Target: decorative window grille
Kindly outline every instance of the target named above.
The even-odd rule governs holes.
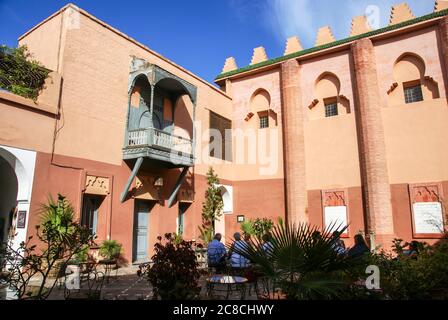
[[[407,87],[404,88],[405,100],[405,101],[407,104],[416,102],[423,101],[423,97],[421,85],[420,84],[416,85]]]

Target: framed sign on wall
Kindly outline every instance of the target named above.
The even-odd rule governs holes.
[[[324,207],[324,214],[325,228],[330,230],[332,231],[341,230],[345,227],[346,227],[348,223],[347,218],[347,207],[345,206],[332,206],[328,207]],[[347,235],[348,233],[347,229],[345,229],[343,233],[343,234]]]
[[[345,229],[341,236],[348,237],[349,234],[347,226],[348,226],[348,207],[346,197],[346,190],[323,190],[322,193],[323,217],[323,226],[328,230],[333,231]]]
[[[439,183],[428,183],[424,184],[413,184],[409,185],[411,205],[411,212],[413,236],[416,238],[441,238],[443,235],[445,222],[444,219],[444,212],[441,197],[443,194],[442,185]]]
[[[19,228],[24,229],[26,226],[26,216],[27,212],[22,210],[18,212],[17,221],[17,228]]]
[[[417,202],[413,204],[413,213],[414,229],[416,234],[439,234],[443,232],[443,213],[442,206],[440,202]]]

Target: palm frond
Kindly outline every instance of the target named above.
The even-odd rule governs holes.
[[[343,233],[347,227],[337,229],[334,224],[323,230],[315,226],[303,223],[296,225],[289,225],[280,223],[271,230],[272,239],[268,251],[262,241],[256,238],[249,240],[246,246],[235,246],[235,252],[250,260],[257,270],[274,281],[281,284],[288,291],[296,292],[301,291],[305,296],[314,297],[320,297],[335,296],[347,282],[345,278],[340,276],[348,271],[360,262],[358,258],[339,255],[335,249],[337,238],[333,237],[333,230],[338,229]]]

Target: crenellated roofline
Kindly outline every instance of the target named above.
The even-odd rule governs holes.
[[[287,60],[306,56],[314,54],[326,53],[352,43],[360,39],[367,38],[373,38],[387,34],[396,31],[400,31],[419,25],[425,25],[421,27],[426,27],[425,23],[439,20],[441,18],[448,15],[448,8],[442,7],[440,3],[444,3],[448,1],[436,1],[435,12],[419,17],[415,18],[407,5],[401,4],[392,7],[390,22],[388,26],[382,28],[361,33],[353,28],[361,28],[362,24],[360,21],[364,20],[359,17],[355,17],[352,22],[351,36],[340,40],[332,41],[332,34],[328,26],[321,28],[316,40],[316,46],[307,49],[303,49],[298,45],[299,51],[290,53],[290,50],[286,49],[283,56],[271,59],[266,59],[257,63],[245,67],[237,68],[235,58],[231,58],[233,63],[234,69],[229,68],[228,64],[221,74],[215,78],[215,83],[221,83],[226,79],[244,75],[255,72],[260,72],[272,68],[281,63]],[[286,47],[288,48],[291,38],[287,42]],[[255,49],[259,51],[261,47]]]

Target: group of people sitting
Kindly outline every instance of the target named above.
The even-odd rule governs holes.
[[[237,231],[234,235],[234,241],[228,251],[228,253],[224,245],[221,241],[222,236],[219,232],[215,235],[213,240],[209,243],[207,251],[208,263],[209,267],[214,267],[218,273],[222,272],[226,267],[228,261],[232,268],[246,268],[250,266],[250,261],[238,253],[238,249],[243,251],[246,246],[249,239],[248,235],[245,236],[245,239],[242,239],[241,234]]]
[[[334,239],[334,249],[338,255],[346,255],[350,257],[361,256],[370,251],[370,250],[362,234],[356,234],[354,238],[354,244],[351,248],[347,249],[344,242],[341,238],[342,233],[339,231],[334,231],[332,235]]]
[[[208,261],[208,266],[216,268],[217,273],[224,271],[228,264],[234,269],[243,269],[250,266],[250,261],[239,253],[248,247],[249,235],[245,234],[243,240],[240,233],[237,231],[234,235],[234,241],[227,252],[226,248],[221,241],[222,236],[219,232],[215,235],[213,240],[209,243],[207,251]],[[339,231],[334,231],[331,236],[333,241],[333,248],[338,255],[353,257],[361,256],[371,251],[370,250],[362,234],[356,234],[354,238],[354,245],[347,249],[344,242],[341,238],[342,233]],[[267,253],[271,252],[273,248],[270,234],[265,234],[262,238],[263,242],[262,249]],[[412,241],[409,245],[409,249],[402,252],[406,255],[411,256],[418,254],[418,241]],[[315,231],[312,235],[312,239],[314,243],[319,242],[323,237],[320,231]]]
[[[354,246],[347,250],[344,242],[341,238],[341,234],[339,231],[335,231],[332,235],[335,240],[334,245],[334,249],[338,255],[360,256],[370,251],[370,250],[363,236],[360,234],[355,235],[354,240],[355,243]],[[403,250],[403,254],[406,256],[413,257],[417,256],[419,253],[419,241],[412,241],[406,244],[408,248],[407,250]]]

